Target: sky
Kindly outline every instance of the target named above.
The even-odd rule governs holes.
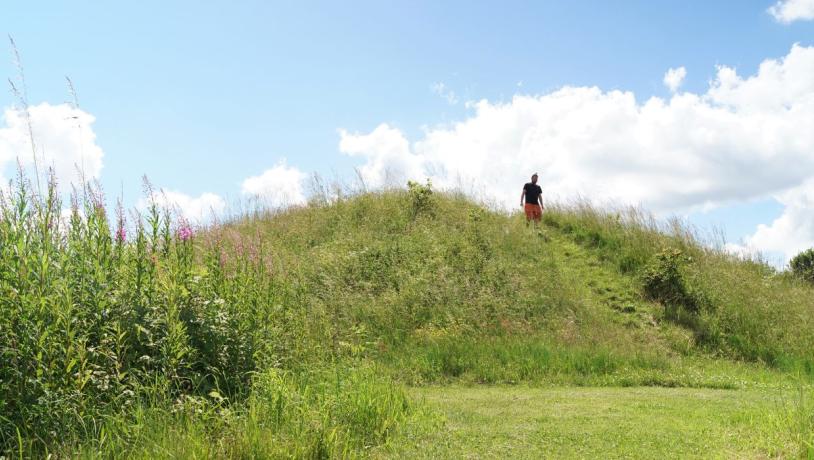
[[[20,63],[10,42],[0,63],[0,75],[9,78],[8,91],[0,93],[0,175],[4,182],[13,177],[17,162],[32,168],[31,125],[38,165],[53,166],[62,186],[83,177],[99,181],[110,196],[122,197],[126,206],[145,206],[142,175],[191,221],[204,221],[212,210],[223,214],[240,201],[256,199],[272,207],[303,204],[308,197],[313,175],[373,189],[429,178],[437,188],[458,188],[503,209],[518,209],[520,190],[532,172],[539,172],[546,199],[563,202],[587,200],[599,206],[639,206],[661,217],[678,216],[705,232],[714,229],[726,238],[728,250],[741,254],[760,253],[779,266],[801,250],[814,246],[814,0],[660,1],[407,1],[297,2],[247,1],[101,2],[77,0],[70,2],[3,2],[0,29],[14,39]]]

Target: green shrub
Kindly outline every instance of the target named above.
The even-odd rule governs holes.
[[[434,218],[437,205],[433,192],[431,181],[428,179],[425,185],[412,181],[408,181],[408,192],[410,199],[410,204],[411,214],[414,219],[421,215],[426,215]]]
[[[809,249],[801,252],[791,259],[789,264],[793,274],[802,279],[810,283],[814,283],[814,248]]]
[[[688,286],[686,278],[682,272],[682,267],[689,260],[680,249],[665,249],[655,255],[651,261],[645,268],[642,277],[644,292],[647,297],[668,306],[681,306],[692,312],[698,312],[700,305],[699,299]]]

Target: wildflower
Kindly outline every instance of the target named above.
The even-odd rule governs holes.
[[[117,221],[117,230],[115,236],[116,241],[122,245],[126,240],[126,220],[124,214],[123,206],[120,199],[117,203],[116,211]]]
[[[192,229],[187,222],[182,222],[180,227],[177,232],[178,238],[182,241],[187,241],[191,239],[193,235]]]

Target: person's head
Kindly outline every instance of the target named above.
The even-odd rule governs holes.
[[[535,173],[531,176],[531,180],[533,184],[536,184],[538,180],[538,175],[539,174]]]

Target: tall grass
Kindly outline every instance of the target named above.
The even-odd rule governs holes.
[[[647,290],[646,274],[660,273],[663,280],[671,279],[672,287],[662,282],[657,289],[668,290],[654,298],[663,305],[663,317],[693,331],[697,346],[714,354],[760,362],[787,370],[799,370],[811,376],[814,369],[814,324],[810,321],[814,310],[814,289],[785,272],[779,272],[759,260],[743,260],[724,251],[720,245],[711,245],[699,238],[693,229],[674,220],[665,225],[636,210],[624,212],[603,212],[586,205],[568,208],[553,209],[543,218],[546,224],[593,251],[625,275],[638,280],[644,295],[654,297]]]
[[[205,347],[193,341],[225,340],[235,332],[208,327],[204,334],[197,333],[189,317],[199,318],[220,313],[198,299],[202,291],[220,292],[224,281],[208,274],[196,274],[192,264],[192,239],[178,239],[167,219],[153,205],[147,218],[150,227],[146,228],[138,220],[132,243],[126,242],[123,229],[115,239],[99,192],[89,188],[74,199],[68,220],[61,219],[61,204],[53,180],[43,198],[31,192],[23,177],[18,178],[12,193],[3,197],[0,221],[0,296],[4,313],[0,319],[0,346],[4,363],[0,385],[0,400],[3,415],[0,438],[8,446],[18,435],[34,444],[50,445],[72,432],[94,432],[94,424],[105,415],[146,398],[160,397],[170,399],[189,392],[198,392],[221,386],[237,391],[245,386],[254,344],[245,340],[220,361],[209,359]]]
[[[231,403],[218,395],[213,402],[200,397],[188,396],[169,409],[153,406],[138,408],[129,418],[110,418],[103,427],[105,435],[74,448],[75,456],[87,458],[299,458],[348,458],[385,443],[408,418],[413,409],[406,393],[398,386],[380,377],[370,368],[351,368],[320,369],[306,373],[293,373],[276,369],[268,369],[255,375],[252,395],[240,404]]]
[[[811,370],[811,288],[757,263],[744,262],[700,244],[693,234],[677,224],[667,230],[643,213],[604,213],[590,207],[550,208],[544,219],[546,239],[526,227],[519,216],[487,210],[459,194],[436,192],[428,185],[412,184],[408,189],[316,200],[308,206],[269,211],[259,210],[209,228],[195,228],[154,203],[143,213],[108,212],[99,188],[86,187],[74,195],[66,215],[53,180],[41,196],[20,176],[1,200],[0,225],[0,449],[35,456],[62,450],[81,456],[171,457],[176,456],[353,456],[386,443],[416,412],[400,385],[450,382],[734,386],[729,382],[686,374],[677,356],[724,357],[762,362],[777,368]],[[654,292],[645,282],[646,274],[668,275]],[[660,295],[659,288],[672,287],[680,296]],[[658,258],[668,250],[677,257]]]
[[[51,181],[44,197],[34,193],[21,174],[0,203],[0,353],[0,448],[37,455],[87,440],[104,444],[112,426],[138,427],[140,419],[150,418],[160,426],[165,414],[184,413],[190,405],[210,411],[227,403],[245,404],[252,388],[268,386],[256,373],[273,369],[319,369],[321,355],[305,333],[308,314],[302,307],[297,286],[279,280],[262,238],[232,238],[228,232],[193,228],[152,203],[144,215],[135,215],[129,227],[121,209],[111,224],[100,190],[89,186],[73,197],[68,218],[64,218],[55,182]],[[362,436],[368,442],[378,442],[389,430],[370,426],[371,434]],[[373,413],[380,408],[357,399],[349,408]],[[337,442],[345,443],[340,431],[355,424],[335,423]],[[392,423],[387,412],[381,424]],[[364,377],[354,377],[364,389]],[[118,439],[128,439],[132,434],[120,434]],[[344,409],[333,412],[341,419]]]

